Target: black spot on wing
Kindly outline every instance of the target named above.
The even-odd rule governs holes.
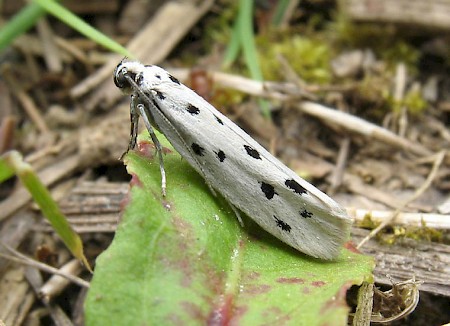
[[[294,180],[293,179],[289,179],[285,181],[285,185],[296,193],[301,195],[305,193],[306,193],[306,189],[304,188]]]
[[[219,124],[224,125],[223,121],[218,117],[214,115],[214,116],[218,122]]]
[[[304,210],[300,212],[300,215],[305,218],[310,218],[314,215],[312,214],[314,213],[307,211],[305,208]]]
[[[172,76],[173,75],[168,74],[169,79],[173,82],[179,85],[180,85],[180,84],[179,80]]]
[[[196,143],[193,143],[191,146],[192,149],[195,154],[199,156],[203,156],[204,154],[205,149]]]
[[[155,76],[156,78],[161,80],[161,76],[157,74]]]
[[[165,98],[164,94],[158,91],[156,91],[156,95],[160,100],[164,100]]]
[[[244,145],[244,147],[248,155],[256,159],[262,160],[261,159],[259,152],[250,146],[246,145]]]
[[[288,232],[288,234],[291,230],[291,226],[283,221],[279,219],[274,215],[272,216],[275,218],[277,227],[281,228],[282,230]]]
[[[189,113],[193,115],[196,115],[200,113],[200,110],[198,108],[191,104],[188,104],[188,107],[186,108]]]
[[[221,150],[220,149],[217,153],[216,151],[216,154],[220,162],[223,162],[224,161],[226,157],[225,153]]]
[[[268,200],[272,199],[276,193],[273,186],[267,183],[263,182],[261,182],[261,189],[264,194]]]

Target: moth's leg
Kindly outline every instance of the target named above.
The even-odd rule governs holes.
[[[244,228],[244,224],[239,211],[234,205],[229,202],[228,203],[232,209],[236,216],[242,228],[243,226]]]
[[[120,156],[119,160],[122,160],[125,155],[131,150],[135,148],[136,143],[138,130],[139,114],[136,108],[136,100],[135,95],[131,95],[130,110],[130,127],[131,125],[130,134],[130,138],[127,150]]]
[[[161,177],[162,195],[166,197],[166,176],[164,166],[162,151],[162,146],[155,134],[152,127],[148,117],[148,113],[147,113],[144,105],[142,104],[137,104],[136,108],[139,112],[141,116],[153,142],[155,146],[157,154],[159,158],[159,162]]]
[[[154,107],[154,103],[149,99],[148,95],[142,92],[142,94],[139,93],[139,100],[144,102],[146,104],[138,104],[137,106],[146,126],[157,149],[160,154],[160,166],[162,178],[163,188],[163,193],[165,196],[165,176],[162,157],[162,147],[159,142],[154,133],[150,122],[149,117],[152,118],[152,114],[148,111],[154,108],[151,112],[159,115],[161,119],[165,120],[167,127],[170,127],[173,134],[177,135],[180,141],[191,155],[195,162],[198,168],[200,173],[204,178],[207,185],[212,194],[216,197],[216,193],[215,191],[209,182],[207,176],[204,171],[201,164],[196,158],[192,150],[186,143],[177,130],[158,108]]]

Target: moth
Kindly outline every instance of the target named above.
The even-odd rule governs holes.
[[[114,84],[126,94],[131,94],[130,114],[131,118],[130,140],[127,152],[135,147],[138,128],[138,121],[141,116],[154,144],[159,157],[162,180],[162,190],[164,195],[166,190],[166,182],[161,145],[153,131],[153,127],[162,132],[173,146],[190,165],[202,176],[213,193],[218,192],[229,202],[239,216],[239,211],[244,212],[264,229],[285,243],[305,254],[322,259],[333,259],[337,257],[343,244],[349,237],[351,222],[344,209],[328,196],[301,178],[272,155],[238,126],[192,90],[188,88],[162,68],[154,65],[144,65],[136,61],[122,60],[114,70]]]

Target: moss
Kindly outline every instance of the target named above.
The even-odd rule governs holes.
[[[391,65],[395,65],[400,62],[405,64],[410,74],[417,74],[417,66],[419,61],[420,55],[419,51],[404,41],[398,40],[392,44],[384,49],[380,54],[381,58],[389,64]]]
[[[442,232],[428,227],[423,222],[421,227],[413,226],[394,226],[390,228],[385,229],[377,235],[377,239],[384,244],[393,245],[397,242],[404,239],[411,239],[417,241],[442,242],[443,236]]]
[[[265,78],[269,80],[283,80],[285,74],[277,57],[281,55],[285,58],[292,68],[298,75],[302,79],[309,83],[315,83],[322,84],[331,82],[332,74],[330,68],[331,50],[327,43],[320,40],[294,35],[295,36],[284,37],[280,40],[274,41],[269,37],[264,37],[258,38],[258,45],[261,65],[263,72]]]
[[[410,227],[405,230],[404,238],[408,238],[413,239],[419,241],[442,242],[443,238],[443,234],[441,231],[427,227],[425,223],[423,221],[421,227]]]
[[[358,223],[358,227],[371,230],[376,228],[380,223],[378,222],[374,222],[372,219],[372,215],[369,213],[367,213],[364,217],[362,221]]]
[[[392,93],[384,96],[386,100],[389,104],[392,112],[399,113],[404,106],[410,114],[418,115],[421,113],[427,108],[428,104],[425,99],[423,99],[421,92],[417,89],[412,89],[406,94],[402,100],[398,101],[393,98]]]
[[[428,104],[424,98],[423,98],[421,93],[420,91],[416,89],[417,90],[412,90],[406,94],[406,95],[403,100],[404,104],[408,109],[409,112],[413,114],[419,114],[421,113],[427,108]]]

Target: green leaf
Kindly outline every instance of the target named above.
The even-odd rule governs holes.
[[[161,196],[160,172],[157,159],[150,158],[154,153],[153,147],[141,144],[141,152],[130,152],[127,156],[127,169],[132,176],[131,189],[121,221],[112,244],[97,260],[95,272],[85,305],[86,325],[116,324],[125,325],[168,325],[230,324],[249,325],[271,324],[298,325],[346,325],[348,309],[345,300],[346,289],[352,285],[370,279],[373,263],[371,258],[345,250],[335,262],[326,262],[308,257],[289,247],[261,229],[248,218],[244,219],[245,229],[240,226],[233,212],[224,200],[213,196],[201,177],[174,151],[165,155],[165,167],[168,181],[166,199]]]

